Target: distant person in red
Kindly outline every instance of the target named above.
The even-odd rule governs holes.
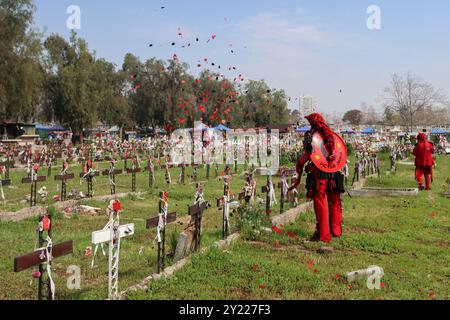
[[[307,179],[306,184],[307,194],[307,198],[313,200],[317,224],[315,233],[310,241],[321,241],[329,243],[332,236],[337,237],[341,237],[342,233],[342,213],[341,194],[345,192],[343,175],[339,172],[330,173],[326,173],[317,168],[310,158],[313,150],[312,143],[312,139],[315,134],[319,133],[323,139],[324,146],[329,155],[327,161],[334,161],[335,145],[334,137],[331,130],[326,124],[322,116],[318,112],[305,117],[311,125],[311,130],[305,135],[304,144],[304,153],[297,162],[296,169],[298,177],[296,183],[288,190],[291,191],[298,187],[300,183],[303,170],[306,164]]]
[[[433,144],[428,141],[426,137],[425,133],[421,133],[417,136],[418,141],[413,152],[415,159],[415,167],[416,165],[415,175],[416,179],[419,184],[420,190],[430,190],[431,183],[433,182],[433,173],[432,169],[434,162],[433,154],[435,151]],[[423,175],[425,178],[426,185],[424,188],[423,179]]]

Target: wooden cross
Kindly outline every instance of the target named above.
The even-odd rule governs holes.
[[[109,177],[110,185],[110,189],[111,195],[115,195],[116,193],[115,175],[119,175],[123,173],[123,171],[118,169],[112,168],[110,169],[104,170],[102,173],[103,176],[107,176]]]
[[[49,149],[48,148],[47,158],[48,156],[47,162],[47,166],[48,170],[47,177],[51,178],[53,162],[57,160],[54,158],[54,154],[53,150]]]
[[[88,165],[87,170],[88,171],[80,173],[80,178],[85,179],[87,180],[87,184],[88,188],[87,197],[89,198],[93,197],[93,179],[94,177],[98,177],[101,174],[97,171],[94,171],[92,167],[93,166],[89,166]],[[91,162],[90,162],[91,164],[93,163]]]
[[[197,182],[198,180],[198,165],[194,164],[192,166],[192,182]]]
[[[135,167],[131,169],[127,169],[127,173],[130,174],[132,174],[132,191],[133,193],[136,192],[136,173],[140,173],[142,169],[138,168]]]
[[[288,195],[288,186],[286,186],[287,181],[287,177],[289,173],[293,174],[293,170],[285,170],[283,168],[280,174],[281,182],[278,183],[278,187],[279,187],[281,191],[280,202],[280,214],[282,214],[284,210],[284,204]]]
[[[179,184],[183,184],[183,185],[185,184],[186,172],[186,166],[183,164],[178,165],[178,167],[182,169],[181,170],[179,177]]]
[[[124,171],[126,172],[128,169],[127,165],[128,163],[126,162],[132,158],[128,156],[122,156],[121,158],[124,162]]]
[[[269,176],[267,176],[267,182],[266,186],[263,186],[262,189],[262,193],[266,193],[266,214],[269,215],[270,215],[271,211],[271,207],[272,205],[271,201],[272,197],[271,198],[272,186],[271,177]]]
[[[108,295],[109,299],[118,299],[119,287],[118,283],[119,279],[119,266],[120,242],[122,238],[134,235],[134,231],[135,229],[134,224],[120,225],[120,218],[121,204],[119,200],[112,200],[108,208],[109,214],[109,221],[106,227],[102,230],[96,231],[92,233],[92,243],[97,246],[107,242],[109,242],[108,276]]]
[[[39,246],[40,248],[31,253],[18,257],[14,258],[14,272],[20,272],[35,266],[39,266],[39,271],[33,273],[33,277],[38,278],[38,300],[42,300],[45,298],[49,300],[54,300],[54,296],[55,292],[51,269],[53,259],[73,253],[73,241],[71,240],[55,245],[52,242],[52,224],[51,215],[44,215],[39,217],[38,237]],[[47,293],[43,292],[45,287],[47,287]],[[47,233],[47,237],[43,238],[45,233]]]
[[[235,201],[235,196],[230,194],[230,187],[229,176],[224,177],[224,195],[219,199],[217,199],[217,206],[218,208],[222,208],[223,214],[223,227],[222,236],[224,240],[229,234],[230,224],[229,220],[230,218],[230,211],[229,213],[230,208],[236,208],[240,205],[238,201]]]
[[[45,182],[47,177],[43,176],[37,176],[38,172],[38,168],[35,164],[34,168],[32,168],[31,172],[31,176],[22,179],[22,184],[31,184],[30,206],[31,207],[35,207],[37,202],[37,183],[40,182]]]
[[[154,183],[155,181],[155,177],[153,161],[152,160],[148,160],[146,169],[145,170],[149,172],[149,188],[153,188]]]
[[[202,221],[203,211],[209,208],[210,206],[208,202],[202,202],[204,203],[194,205],[189,207],[188,212],[188,213],[191,217],[194,223],[194,232],[193,239],[191,247],[191,251],[196,251],[200,249],[201,241],[201,225]]]
[[[172,181],[171,182],[170,169],[173,168],[173,165],[169,165],[166,161],[166,163],[165,165],[161,165],[161,169],[165,169],[165,177],[167,185],[171,185]]]
[[[206,164],[206,179],[209,180],[210,180],[210,168],[211,166],[209,162]]]
[[[157,273],[159,274],[165,267],[165,233],[167,224],[171,223],[176,221],[177,217],[176,213],[167,213],[168,207],[167,200],[168,196],[166,192],[161,192],[160,194],[159,209],[159,213],[157,217],[151,218],[146,221],[146,225],[147,229],[157,229],[158,252],[157,263]]]
[[[67,184],[67,180],[70,180],[74,179],[75,175],[72,173],[68,174],[66,173],[67,174],[63,174],[55,176],[55,181],[61,181],[61,197],[60,195],[61,201],[65,201],[66,199]]]
[[[219,174],[219,166],[217,162],[215,162],[214,165],[215,174],[215,178],[218,178]]]
[[[358,160],[355,162],[354,177],[353,175],[352,185],[356,184],[355,183],[355,182],[359,182],[360,180],[360,163]]]

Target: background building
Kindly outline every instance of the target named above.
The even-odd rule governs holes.
[[[308,95],[305,95],[300,97],[299,101],[300,107],[299,111],[300,111],[301,118],[304,119],[304,117],[313,113],[317,111],[318,106],[316,97]]]

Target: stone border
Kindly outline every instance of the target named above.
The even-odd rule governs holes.
[[[363,188],[349,191],[352,197],[394,197],[413,196],[417,196],[420,191],[416,188],[395,189],[377,188]]]

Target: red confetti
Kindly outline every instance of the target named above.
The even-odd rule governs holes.
[[[428,294],[429,299],[432,300],[436,300],[436,294],[434,290],[430,290]]]
[[[261,289],[265,289],[265,285],[259,285],[260,290]]]
[[[310,259],[308,263],[308,271],[312,269],[313,265],[313,260]]]
[[[293,232],[289,231],[287,234],[288,237],[291,238],[297,238],[297,237]]]
[[[383,289],[385,287],[385,283],[383,282],[381,282],[380,285]]]
[[[341,278],[341,275],[338,273],[335,274],[335,279],[338,280]]]
[[[272,229],[275,233],[280,234],[280,235],[283,234],[284,230],[283,229],[279,229],[277,226],[273,226]]]

